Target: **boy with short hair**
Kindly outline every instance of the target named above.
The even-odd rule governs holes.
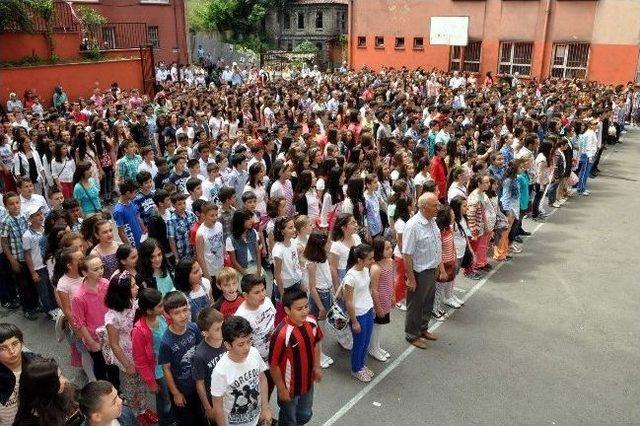
[[[198,159],[189,159],[187,162],[187,167],[189,171],[190,177],[191,178],[195,178],[202,179],[200,165]]]
[[[34,193],[34,185],[29,178],[18,178],[16,182],[17,187],[20,194],[21,213],[26,214],[30,207],[35,206],[43,207],[43,212],[45,215],[49,213],[50,209],[44,197],[40,194]]]
[[[231,234],[232,223],[233,215],[236,210],[235,206],[236,202],[235,189],[225,186],[220,189],[218,194],[219,202],[222,204],[219,212],[219,217],[223,227],[225,241]]]
[[[62,209],[62,204],[64,200],[64,197],[60,189],[56,187],[51,187],[49,195],[49,199],[48,204],[49,202],[50,211]],[[45,217],[49,215],[45,213]]]
[[[84,424],[88,426],[107,426],[137,424],[135,417],[131,409],[123,405],[123,401],[119,396],[116,388],[109,382],[105,380],[99,380],[89,383],[81,390],[78,401],[80,411],[85,417],[86,421]]]
[[[163,372],[171,395],[173,413],[178,424],[186,426],[203,424],[204,420],[200,407],[200,403],[192,375],[192,360],[194,349],[200,342],[202,338],[197,325],[189,321],[190,309],[185,295],[179,291],[173,291],[166,294],[163,300],[165,313],[170,317],[171,322],[162,338],[159,349],[158,364],[162,366]]]
[[[152,179],[154,179],[158,172],[158,166],[154,162],[154,154],[153,150],[150,146],[146,146],[141,149],[141,156],[143,160],[138,167],[138,173],[145,171],[150,173]]]
[[[202,185],[203,198],[208,201],[211,201],[218,204],[218,194],[223,185],[222,179],[219,172],[219,166],[214,163],[209,163],[206,168],[207,174],[207,179],[203,180]]]
[[[312,416],[313,394],[313,382],[320,382],[322,375],[322,370],[320,365],[322,332],[314,317],[309,315],[308,295],[300,289],[284,293],[283,302],[286,317],[277,327],[271,337],[269,359],[270,373],[278,392],[279,418],[279,424],[286,425],[302,425],[308,423]]]
[[[169,178],[171,174],[168,163],[166,159],[162,157],[158,157],[155,159],[155,163],[158,169],[157,173],[153,179],[154,183],[154,187],[157,189],[163,188],[164,184],[169,183]]]
[[[167,235],[167,222],[170,217],[170,212],[169,208],[171,205],[170,197],[167,191],[163,189],[158,189],[154,194],[152,198],[156,207],[149,218],[149,222],[147,226],[148,234],[149,238],[153,238],[157,240],[163,253],[172,267],[175,265],[175,260],[173,256]]]
[[[122,143],[125,155],[118,161],[118,170],[119,178],[121,183],[128,179],[134,181],[138,172],[138,167],[143,161],[141,156],[137,154],[137,145],[134,140],[128,139]]]
[[[171,174],[169,178],[170,182],[175,184],[179,193],[184,193],[186,189],[186,182],[190,176],[189,172],[185,169],[186,161],[186,157],[177,155],[174,160],[174,169]]]
[[[132,202],[135,196],[136,186],[132,180],[126,179],[120,183],[119,187],[120,197],[113,210],[113,218],[117,226],[118,234],[121,240],[130,244],[135,247],[139,246],[143,230],[138,215],[136,205]]]
[[[155,208],[155,204],[153,201],[153,180],[150,172],[143,170],[138,173],[136,180],[139,189],[133,201],[136,207],[139,216],[144,226],[146,227],[150,216]],[[150,149],[152,148],[148,147],[146,148]]]
[[[66,215],[67,221],[72,231],[76,232],[80,232],[83,220],[79,201],[74,198],[69,198],[64,200],[62,204],[62,208]]]
[[[186,182],[186,189],[189,195],[189,196],[186,200],[186,209],[189,211],[193,211],[192,206],[195,201],[202,198],[202,180],[196,177],[190,177]]]
[[[0,323],[0,425],[12,425],[17,412],[19,403],[19,386],[20,376],[27,364],[41,356],[31,352],[23,351],[23,344],[24,340],[22,331],[16,326],[10,323]]]
[[[202,310],[198,315],[197,324],[202,333],[203,339],[196,347],[193,355],[192,366],[192,376],[196,383],[196,389],[204,410],[205,415],[211,422],[215,421],[211,398],[211,378],[213,370],[220,359],[226,351],[222,337],[221,329],[224,318],[222,314],[211,306]]]
[[[217,290],[215,272],[224,266],[224,245],[222,224],[217,221],[218,217],[218,206],[210,202],[204,202],[201,208],[200,217],[200,226],[196,232],[195,243],[195,247],[196,259],[202,268],[203,276],[210,279],[212,284],[212,288]],[[219,290],[212,293],[215,299],[221,294]]]
[[[229,173],[227,185],[235,189],[236,197],[238,202],[242,202],[242,195],[249,177],[247,170],[248,160],[245,154],[239,153],[232,155],[231,162],[233,170]]]
[[[183,193],[176,193],[171,196],[171,200],[174,208],[167,223],[167,233],[171,250],[175,258],[176,262],[185,257],[193,257],[193,248],[189,243],[189,232],[191,226],[198,220],[194,213],[186,210],[186,201],[187,195]]]
[[[43,255],[41,247],[41,242],[44,237],[44,216],[41,207],[32,206],[29,211],[28,219],[30,224],[27,230],[23,235],[23,245],[25,252],[25,259],[31,280],[30,284],[33,283],[37,290],[41,304],[45,312],[55,321],[59,313],[55,300],[55,296],[53,292],[53,287],[51,284],[47,267],[43,260]]]
[[[269,404],[267,379],[265,373],[268,367],[259,354],[256,348],[251,346],[252,338],[252,327],[246,319],[237,316],[233,316],[223,321],[222,330],[224,344],[228,352],[221,357],[213,371],[211,381],[211,394],[213,398],[213,408],[216,424],[221,425],[232,425],[237,424],[256,425],[260,421],[271,421],[272,413]]]
[[[21,197],[14,192],[9,192],[4,195],[4,205],[7,211],[7,215],[2,221],[0,228],[0,243],[5,257],[9,265],[5,272],[9,275],[4,287],[0,289],[0,300],[4,308],[15,309],[22,304],[24,317],[29,320],[37,320],[36,310],[38,303],[38,295],[30,283],[23,244],[23,236],[28,228],[27,218],[21,212]],[[18,292],[21,298],[18,299]]]
[[[245,318],[249,321],[253,330],[252,335],[253,343],[256,348],[264,360],[267,361],[269,354],[269,342],[274,329],[274,325],[276,310],[270,298],[266,297],[266,292],[265,285],[261,276],[254,274],[246,274],[241,281],[241,289],[245,300],[237,309],[235,315]]]
[[[223,267],[219,272],[216,279],[216,286],[222,294],[215,302],[214,307],[217,309],[227,318],[234,315],[240,305],[244,302],[244,298],[238,290],[238,276],[236,270],[230,267]]]

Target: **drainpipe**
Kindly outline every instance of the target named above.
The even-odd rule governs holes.
[[[348,28],[348,60],[349,68],[353,68],[353,21],[354,11],[353,13],[354,5],[354,0],[349,0],[348,15],[348,21],[349,19]]]
[[[542,42],[543,49],[542,52],[542,61],[540,73],[540,79],[545,78],[545,70],[548,68],[545,66],[545,62],[548,62],[550,67],[551,58],[547,59],[547,42],[549,35],[549,24],[551,13],[551,0],[546,0],[543,25]],[[550,68],[549,70],[549,76],[550,74]]]

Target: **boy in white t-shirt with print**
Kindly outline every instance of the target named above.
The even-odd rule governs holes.
[[[265,373],[269,369],[256,348],[252,346],[252,337],[255,331],[244,317],[232,316],[224,321],[222,327],[223,342],[228,351],[223,355],[214,368],[211,379],[211,393],[216,424],[220,425],[249,426],[257,425],[259,421],[267,425],[271,424],[272,414],[269,404],[267,379]]]

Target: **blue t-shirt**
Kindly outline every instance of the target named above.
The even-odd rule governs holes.
[[[152,198],[153,193],[146,195],[140,192],[139,191],[133,201],[136,206],[139,215],[146,227],[148,225],[148,221],[150,217],[154,212],[154,210],[157,210],[156,206]]]
[[[179,390],[184,394],[189,394],[193,392],[195,388],[195,382],[192,376],[192,360],[196,346],[201,342],[201,335],[200,331],[195,323],[189,322],[185,331],[181,336],[174,333],[168,328],[162,338],[159,352],[158,363],[161,365],[170,364],[170,370],[174,380]]]
[[[122,227],[126,236],[130,244],[136,247],[139,245],[142,234],[142,230],[137,215],[137,209],[135,204],[132,201],[125,205],[118,201],[113,210],[113,218],[116,224],[119,228]]]
[[[167,329],[167,325],[166,321],[162,315],[158,315],[158,323],[156,328],[152,329],[153,343],[153,348],[156,359],[158,359],[161,345],[162,339]],[[157,363],[155,370],[155,378],[159,379],[163,377],[163,372],[161,363]]]

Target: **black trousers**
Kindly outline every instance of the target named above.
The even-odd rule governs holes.
[[[39,302],[39,298],[36,287],[33,283],[33,281],[28,269],[26,262],[20,262],[20,272],[14,272],[10,267],[9,270],[13,275],[9,278],[18,283],[18,291],[23,311],[28,312],[34,311],[38,308]]]
[[[539,216],[540,212],[540,204],[542,200],[546,185],[534,184],[534,189],[535,195],[533,201],[532,211],[532,215],[534,218]]]
[[[172,410],[176,423],[181,426],[203,425],[207,424],[205,418],[200,399],[195,388],[189,393],[183,393],[186,403],[183,407],[178,407],[172,398],[171,402]]]
[[[93,366],[94,374],[97,380],[106,380],[110,382],[119,393],[120,391],[120,384],[119,367],[115,365],[110,365],[106,364],[102,351],[94,352],[89,351],[89,353],[93,361]]]

